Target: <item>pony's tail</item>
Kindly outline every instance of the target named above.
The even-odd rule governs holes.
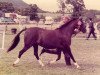
[[[12,42],[12,45],[8,48],[7,52],[8,52],[14,49],[18,44],[20,40],[20,37],[19,37],[21,33],[27,29],[26,27],[25,29],[21,30],[15,37]]]

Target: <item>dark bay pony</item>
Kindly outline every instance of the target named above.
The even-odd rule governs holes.
[[[60,60],[61,56],[61,50],[55,49],[51,49],[43,48],[40,53],[40,56],[45,53],[54,54],[58,56],[56,60],[50,61],[51,64],[59,60]],[[77,28],[76,27],[73,33],[73,37],[77,35],[77,34],[81,31]],[[68,58],[66,58],[66,63],[67,65],[71,65],[70,57],[68,55]],[[84,25],[83,21],[82,22]],[[82,19],[81,18],[81,20],[82,20]]]
[[[42,67],[43,65],[44,67],[44,65],[40,59],[38,55],[38,46],[41,46],[48,49],[57,49],[58,51],[62,51],[64,55],[66,63],[67,63],[66,58],[68,58],[68,55],[73,61],[75,66],[78,68],[79,66],[75,60],[71,51],[70,44],[71,46],[71,38],[73,33],[75,29],[77,29],[83,32],[84,33],[86,32],[86,28],[84,24],[82,24],[82,20],[78,19],[72,19],[72,20],[64,24],[60,27],[54,30],[48,30],[36,27],[33,27],[21,30],[15,37],[12,44],[7,51],[8,52],[14,49],[18,44],[20,40],[20,34],[24,31],[25,31],[24,38],[24,46],[22,50],[20,51],[17,59],[14,63],[14,65],[18,63],[23,53],[27,51],[30,47],[33,47],[34,49],[34,54],[36,58]]]

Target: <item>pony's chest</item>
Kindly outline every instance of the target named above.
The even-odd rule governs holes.
[[[71,38],[70,38],[66,36],[61,36],[60,38],[59,36],[60,42],[62,45],[71,45]]]

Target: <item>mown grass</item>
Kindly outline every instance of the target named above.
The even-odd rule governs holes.
[[[12,65],[13,63],[16,59],[18,55],[18,52],[22,49],[23,45],[23,35],[21,35],[21,40],[18,46],[12,51],[8,53],[6,51],[9,46],[10,45],[12,40],[15,35],[6,35],[5,42],[5,50],[0,50],[0,75],[100,75],[100,42],[99,38],[98,40],[89,39],[91,40],[79,39],[72,39],[72,43],[71,48],[74,56],[76,60],[79,64],[81,67],[81,69],[76,69],[76,68],[73,64],[72,62],[72,66],[66,66],[65,61],[62,53],[62,59],[57,62],[53,64],[48,64],[49,61],[55,59],[56,59],[57,56],[56,55],[46,54],[46,53],[41,56],[41,59],[45,65],[44,67],[41,67],[37,61],[34,55],[33,54],[33,48],[31,48],[24,54],[23,55],[19,63],[14,67]],[[41,49],[41,48],[40,46],[39,49],[39,53]]]

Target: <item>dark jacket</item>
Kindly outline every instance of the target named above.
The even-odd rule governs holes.
[[[89,28],[92,30],[94,30],[94,25],[92,21],[90,21],[89,24]]]

